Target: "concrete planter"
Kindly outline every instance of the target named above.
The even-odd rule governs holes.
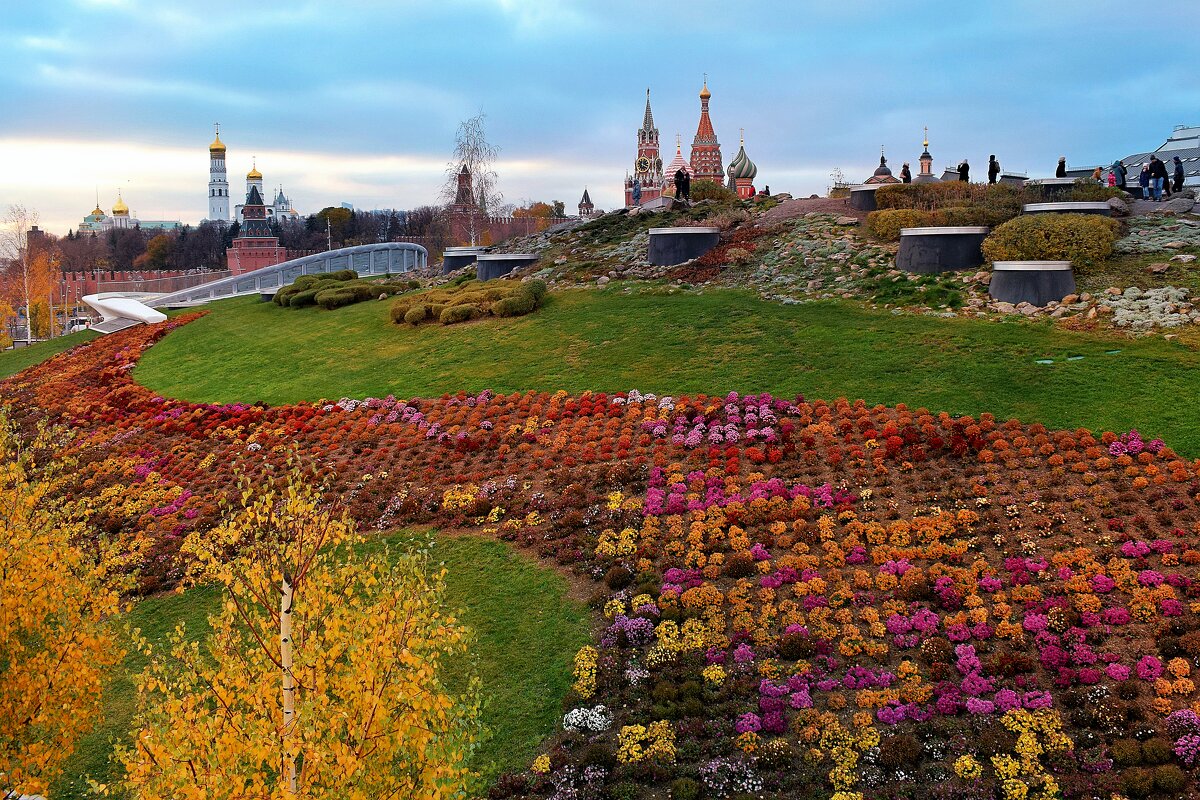
[[[1040,189],[1042,196],[1048,199],[1068,193],[1074,188],[1076,182],[1076,178],[1041,178],[1037,179],[1028,179],[1025,186],[1036,187]]]
[[[1028,214],[1049,213],[1073,213],[1112,216],[1112,209],[1106,202],[1092,201],[1076,201],[1074,202],[1053,202],[1025,204],[1022,212]]]
[[[537,262],[539,257],[534,254],[481,254],[476,256],[477,276],[480,281],[484,281],[494,279],[510,273],[517,268],[531,265]]]
[[[986,261],[980,248],[990,229],[983,226],[948,226],[942,227],[901,228],[900,243],[896,261],[897,268],[911,273],[930,274],[978,268]]]
[[[260,300],[263,302],[273,302],[276,291],[271,291],[269,292],[260,292]]]
[[[851,207],[859,210],[868,212],[877,210],[876,192],[882,184],[866,185],[855,186],[850,189],[850,194],[849,203]]]
[[[1024,186],[1027,180],[1027,176],[1019,173],[1007,173],[1002,171],[998,177],[998,183],[1006,185],[1014,186],[1019,188]]]
[[[993,271],[988,293],[994,300],[1016,304],[1026,302],[1038,306],[1043,306],[1052,301],[1060,301],[1066,296],[1076,291],[1072,265],[1070,261],[998,261],[993,264]]]
[[[487,252],[488,248],[480,246],[448,247],[443,252],[443,261],[442,274],[446,274],[476,262],[477,256]]]
[[[648,258],[651,264],[665,266],[680,264],[705,254],[719,242],[720,229],[716,227],[673,227],[671,228],[650,228],[649,234]]]

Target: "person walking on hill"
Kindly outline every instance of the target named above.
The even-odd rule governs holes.
[[[1176,193],[1182,192],[1185,175],[1183,164],[1179,156],[1173,157],[1173,182],[1172,191]]]
[[[1057,168],[1056,167],[1055,177],[1062,178],[1067,177],[1066,156],[1062,156],[1058,161]]]
[[[910,167],[908,162],[904,162],[900,173],[901,183],[908,184],[912,182],[912,177]]]
[[[1001,171],[1001,168],[994,154],[989,156],[988,175],[988,183],[993,184],[997,183],[998,177]]]
[[[969,182],[969,165],[967,159],[963,159],[958,166],[959,181],[964,182]]]
[[[1126,188],[1127,170],[1122,160],[1119,160],[1114,163],[1112,170],[1116,180],[1116,187],[1123,190]]]
[[[1103,172],[1101,167],[1097,166],[1094,170],[1092,176],[1092,181],[1098,184],[1103,185]]]
[[[639,178],[634,178],[631,191],[632,205],[636,207],[640,206],[641,202],[642,187]]]
[[[1152,200],[1151,189],[1152,181],[1148,164],[1143,164],[1138,180],[1140,186],[1142,191],[1142,197],[1146,200]]]

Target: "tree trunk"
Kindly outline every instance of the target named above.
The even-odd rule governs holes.
[[[280,660],[282,672],[282,704],[283,708],[282,751],[283,774],[288,783],[290,795],[297,794],[297,781],[296,764],[289,745],[296,725],[295,696],[296,689],[293,668],[292,631],[292,612],[294,589],[289,576],[285,573],[283,578],[280,611]]]

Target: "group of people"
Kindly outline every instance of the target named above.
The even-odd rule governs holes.
[[[1001,172],[1001,168],[996,156],[994,154],[989,156],[988,175],[988,183],[993,184],[997,183]],[[957,173],[961,182],[969,182],[969,174],[970,168],[968,159],[964,158],[957,167]],[[908,184],[912,182],[912,176],[909,162],[904,162],[900,172],[901,183]]]
[[[1167,163],[1152,154],[1147,162],[1142,164],[1137,180],[1144,199],[1160,202],[1183,190],[1185,172],[1182,161],[1179,156],[1173,157],[1170,172]],[[1102,168],[1097,166],[1090,177],[1098,184],[1126,190],[1129,170],[1122,160],[1118,160],[1109,168],[1106,178]],[[1067,177],[1065,157],[1060,157],[1055,177]]]

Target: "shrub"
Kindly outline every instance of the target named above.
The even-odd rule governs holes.
[[[1142,757],[1141,746],[1137,741],[1129,739],[1115,741],[1110,747],[1110,754],[1116,766],[1125,767],[1134,766],[1141,763]]]
[[[444,325],[450,325],[470,320],[479,314],[479,310],[477,306],[473,305],[452,305],[444,308],[439,316],[440,323]]]
[[[1142,744],[1142,751],[1143,761],[1148,764],[1155,765],[1167,763],[1171,759],[1173,752],[1171,743],[1165,739],[1160,737],[1156,737],[1147,741]]]
[[[315,296],[315,300],[316,304],[325,309],[330,310],[357,302],[359,298],[353,290],[345,288],[331,288],[318,291]]]
[[[690,186],[690,198],[693,202],[703,200],[712,200],[723,203],[736,203],[739,199],[737,193],[714,181],[708,180],[696,180]]]
[[[405,301],[399,301],[391,307],[390,315],[392,322],[396,324],[404,323],[407,312],[413,307],[411,302]]]
[[[932,212],[909,209],[886,209],[872,212],[868,214],[866,222],[868,229],[875,235],[882,239],[889,241],[899,241],[901,228],[929,226],[934,223],[935,218]]]
[[[615,565],[607,571],[604,577],[605,583],[612,589],[619,590],[629,585],[633,580],[633,574],[629,569],[621,565]]]
[[[1133,798],[1140,798],[1148,796],[1154,788],[1154,774],[1148,769],[1139,767],[1127,770],[1122,776],[1122,786],[1126,794]]]
[[[700,789],[699,783],[691,778],[681,777],[674,780],[671,785],[670,790],[670,794],[671,800],[695,800],[699,797]]]
[[[1068,196],[1061,199],[1080,202],[1087,202],[1106,201],[1113,197],[1119,197],[1123,194],[1123,190],[1113,187],[1102,186],[1088,179],[1081,178],[1076,181]]]
[[[756,570],[755,562],[753,557],[749,552],[742,551],[731,554],[726,560],[724,571],[726,576],[733,578],[742,578],[755,574]]]
[[[906,209],[931,211],[948,206],[960,206],[971,200],[981,198],[986,192],[987,186],[956,181],[947,182],[896,184],[883,186],[876,190],[876,204],[878,209]]]
[[[890,769],[916,765],[920,760],[922,753],[922,747],[912,734],[902,733],[885,738],[880,745],[879,757],[881,765]]]
[[[291,295],[287,302],[290,308],[297,308],[314,305],[316,302],[315,298],[320,290],[314,288],[305,290]]]
[[[1182,790],[1186,782],[1186,777],[1184,773],[1178,766],[1171,764],[1157,767],[1154,771],[1154,787],[1160,792],[1171,795],[1175,795]]]
[[[547,294],[547,287],[544,281],[540,279],[534,279],[524,283],[522,287],[533,296],[536,303],[540,303]]]
[[[404,315],[403,319],[407,323],[414,325],[418,324],[426,319],[428,315],[425,305],[417,305],[408,309]]]
[[[493,303],[491,310],[492,314],[499,317],[513,317],[525,315],[533,311],[536,306],[536,301],[532,295],[526,292],[520,292]]]
[[[1110,256],[1120,227],[1116,221],[1099,215],[1067,214],[1036,214],[1015,218],[996,228],[983,242],[983,252],[989,261],[1024,260],[1068,260],[1079,266],[1090,266]]]

